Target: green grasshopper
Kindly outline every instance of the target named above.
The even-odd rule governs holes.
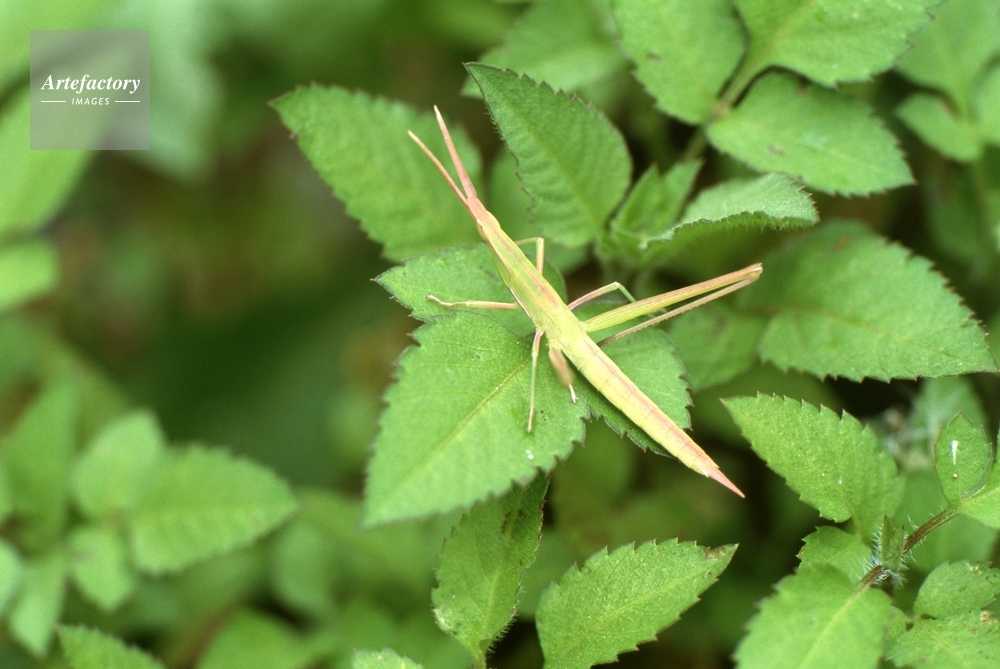
[[[417,136],[409,131],[410,136],[430,158],[475,220],[479,233],[492,252],[499,274],[516,301],[511,303],[478,301],[444,302],[432,296],[427,298],[445,307],[467,307],[493,309],[523,309],[536,327],[531,350],[531,375],[528,424],[528,433],[532,430],[535,402],[535,379],[542,337],[548,337],[548,356],[560,380],[569,389],[572,401],[576,402],[572,371],[567,360],[607,399],[653,439],[691,469],[720,483],[742,497],[743,493],[723,474],[716,463],[650,399],[636,385],[599,346],[665,320],[750,284],[760,276],[763,267],[759,264],[691,286],[637,301],[617,282],[602,287],[566,304],[543,275],[545,241],[541,238],[525,240],[536,244],[536,259],[534,265],[515,241],[506,234],[498,221],[483,205],[459,156],[439,110],[435,107],[437,120],[462,186],[461,191],[445,167]],[[572,310],[591,300],[614,291],[621,291],[631,302],[582,322]],[[618,325],[699,295],[703,297],[627,329],[597,344],[589,333]]]

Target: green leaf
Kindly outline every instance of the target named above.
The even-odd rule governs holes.
[[[927,8],[936,4],[937,0],[905,0],[901,2],[872,2],[861,0],[735,0],[736,5],[751,36],[745,67],[750,77],[771,66],[781,66],[798,72],[821,84],[832,87],[838,82],[866,80],[893,65],[897,57],[909,47],[908,35],[928,21]]]
[[[815,669],[839,666],[845,658],[849,658],[852,669],[875,668],[881,653],[883,630],[889,619],[891,604],[885,592],[868,588],[859,591],[856,583],[834,567],[824,566],[803,566],[795,575],[784,578],[777,586],[777,594],[764,601],[757,616],[750,621],[748,635],[742,640],[735,653],[739,669]]]
[[[842,417],[824,407],[817,409],[810,404],[784,398],[759,395],[754,398],[745,397],[726,400],[725,405],[757,453],[808,503],[816,508],[822,516],[838,522],[852,518],[861,530],[870,535],[878,528],[884,516],[893,514],[901,501],[904,481],[897,475],[893,457],[882,447],[874,433],[845,412]]]
[[[929,456],[942,431],[960,411],[977,427],[985,425],[987,421],[984,409],[969,378],[965,377],[939,377],[922,381],[909,418],[909,437],[915,447],[921,449],[925,456]],[[917,466],[928,468],[933,464],[928,457]]]
[[[823,526],[817,528],[814,532],[805,537],[803,547],[798,555],[802,566],[830,565],[838,569],[853,582],[859,582],[871,567],[872,555],[871,549],[858,535],[849,533],[831,526]]]
[[[16,512],[23,520],[20,537],[28,549],[39,549],[51,545],[62,533],[66,520],[70,465],[76,445],[76,431],[78,398],[75,387],[68,381],[60,381],[48,387],[23,414],[9,442],[6,454],[7,469]]]
[[[687,377],[694,391],[727,381],[747,371],[754,362],[756,348],[767,322],[759,317],[744,315],[718,303],[712,303],[681,315],[673,320],[670,330],[670,336],[677,345],[678,353],[687,371]]]
[[[991,0],[952,0],[933,9],[935,20],[911,38],[915,46],[900,59],[897,69],[912,81],[946,92],[961,112],[967,112],[974,83],[982,73],[982,69],[991,58],[1000,52],[1000,18]]]
[[[538,633],[548,669],[587,668],[594,664],[615,661],[619,653],[635,649],[636,644],[654,639],[658,631],[676,621],[681,613],[698,601],[699,595],[713,583],[728,564],[735,549],[734,544],[715,549],[702,548],[691,542],[673,542],[621,546],[610,554],[603,550],[590,557],[582,568],[571,567],[556,584],[551,585],[542,595],[536,615]]]
[[[942,490],[950,503],[956,505],[967,495],[975,492],[978,487],[983,484],[992,464],[991,447],[980,427],[975,426],[963,414],[958,413],[941,434],[935,445],[935,466]]]
[[[55,251],[49,243],[42,241],[31,241],[0,248],[0,312],[15,308],[24,303],[46,294],[56,286],[59,274],[58,259]]]
[[[315,662],[314,653],[296,631],[288,624],[272,617],[257,613],[245,612],[236,615],[216,636],[197,664],[197,669],[304,669]]]
[[[33,558],[26,563],[20,589],[9,616],[9,627],[11,635],[24,647],[37,657],[42,657],[47,654],[55,626],[61,615],[65,590],[65,558],[61,550],[57,549]]]
[[[89,600],[105,611],[110,612],[118,608],[134,591],[136,584],[135,574],[129,561],[126,543],[117,530],[109,527],[83,526],[75,529],[70,538],[70,572],[77,587]]]
[[[446,160],[447,153],[436,122],[430,114],[419,114],[403,104],[375,98],[361,92],[351,93],[341,89],[314,87],[300,89],[273,102],[283,121],[297,136],[302,151],[371,238],[385,246],[385,256],[396,260],[444,247],[479,240],[474,222],[433,164],[406,134],[411,129],[441,160]],[[478,155],[459,128],[450,128],[462,158],[474,182],[478,178],[480,167]]]
[[[927,144],[945,156],[963,162],[971,162],[981,154],[981,148],[976,129],[966,118],[958,116],[954,112],[940,96],[926,93],[915,93],[906,99],[896,110],[896,115]]]
[[[983,487],[972,495],[964,499],[959,508],[962,513],[973,518],[994,529],[1000,529],[1000,467],[993,466],[988,479]]]
[[[949,375],[998,369],[979,325],[926,259],[912,255],[905,248],[880,238],[860,224],[829,224],[802,235],[764,260],[765,271],[758,283],[738,296],[743,309],[758,309],[773,313],[758,349],[761,358],[783,369],[791,367],[820,375],[843,376],[857,381],[867,377],[883,379]]]
[[[275,528],[296,511],[297,503],[287,484],[266,468],[246,460],[234,457],[222,450],[192,447],[180,452],[168,452],[159,462],[147,493],[129,517],[133,558],[140,569],[153,574],[176,571],[200,560],[244,546]]]
[[[306,521],[300,516],[285,526],[276,539],[271,557],[271,569],[272,587],[280,601],[294,611],[303,613],[316,618],[322,618],[333,612],[332,588],[336,578],[332,564],[332,551],[327,538],[314,524]]]
[[[583,103],[514,73],[479,64],[468,64],[468,70],[480,87],[491,114],[505,142],[518,161],[518,174],[526,191],[533,199],[532,212],[536,226],[545,238],[569,246],[581,246],[593,240],[604,228],[605,222],[628,188],[631,174],[631,161],[622,135],[599,111]]]
[[[972,611],[978,611],[989,605],[1000,590],[1000,570],[962,561],[950,564],[946,563],[940,565],[929,574],[920,587],[914,607],[915,615],[944,618]]]
[[[59,626],[59,637],[70,665],[74,669],[163,669],[163,665],[147,654],[135,648],[127,646],[119,639],[99,631],[80,626]]]
[[[90,519],[98,520],[116,513],[131,511],[146,492],[157,463],[165,450],[166,440],[153,414],[147,410],[138,410],[121,417],[106,427],[93,439],[75,465],[72,482],[74,495],[81,511]]]
[[[416,662],[407,657],[403,657],[388,648],[381,651],[359,650],[354,652],[351,665],[352,669],[423,669],[423,665]]]
[[[699,2],[688,2],[684,0],[615,0],[614,14],[621,31],[621,47],[636,65],[636,76],[653,97],[661,110],[690,124],[701,124],[710,118],[719,93],[743,55],[745,38],[739,22],[728,0],[703,0]]]
[[[26,87],[6,107],[0,119],[0,165],[3,165],[4,178],[0,180],[0,238],[20,230],[34,229],[46,222],[53,216],[68,196],[93,153],[86,151],[30,151],[29,123],[30,115],[30,101]],[[6,293],[7,277],[2,277],[0,283]]]
[[[1000,66],[995,66],[988,72],[983,81],[979,84],[974,101],[974,113],[982,139],[996,146],[1000,146]]]
[[[437,574],[439,586],[431,593],[438,625],[453,636],[476,658],[483,659],[486,651],[509,624],[516,610],[522,576],[534,560],[540,539],[542,518],[541,508],[548,485],[547,477],[540,476],[526,488],[515,487],[503,497],[477,505],[464,516],[442,549]]]
[[[794,76],[776,73],[767,75],[757,81],[738,107],[708,127],[707,136],[714,146],[758,170],[784,172],[812,187],[830,193],[863,195],[912,183],[913,179],[892,134],[887,131],[867,106],[840,93],[812,85],[802,86]]]
[[[0,618],[4,615],[8,604],[20,585],[23,573],[23,565],[22,560],[16,549],[7,542],[0,539]]]
[[[940,620],[917,619],[910,630],[897,639],[887,652],[887,657],[900,666],[918,666],[922,669],[954,669],[958,667],[972,669],[990,669],[1000,665],[1000,623],[987,613],[972,612]]]
[[[590,2],[576,0],[549,0],[536,4],[529,8],[506,34],[502,45],[486,52],[478,60],[484,64],[509,69],[538,81],[544,81],[555,89],[570,92],[603,80],[624,68],[625,62],[619,51],[602,28],[600,18]],[[463,88],[463,94],[479,97],[480,91],[470,79]]]
[[[489,496],[503,494],[514,481],[526,482],[535,476],[537,470],[548,471],[583,437],[582,418],[587,414],[583,403],[573,403],[549,364],[539,363],[536,386],[536,410],[533,433],[527,433],[530,377],[530,345],[489,318],[478,314],[458,312],[453,317],[438,319],[413,333],[420,347],[407,351],[399,361],[398,381],[386,394],[387,407],[380,419],[381,428],[368,469],[364,524],[368,526],[465,508]]]

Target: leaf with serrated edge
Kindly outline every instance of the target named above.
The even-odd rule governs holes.
[[[897,57],[909,47],[908,36],[930,20],[927,8],[936,4],[939,0],[905,0],[901,2],[872,2],[864,0],[734,0],[751,36],[745,67],[750,75],[758,73],[771,66],[782,66],[800,73],[821,84],[832,86],[839,82],[865,80],[893,65]]]
[[[33,558],[26,562],[20,589],[10,611],[8,625],[12,637],[37,657],[43,657],[47,652],[55,629],[55,625],[62,613],[65,590],[66,561],[61,549],[57,549]]]
[[[583,669],[595,664],[615,661],[619,653],[634,650],[637,644],[654,639],[658,631],[676,621],[681,613],[697,602],[701,593],[714,583],[731,559],[736,546],[729,545],[714,549],[703,548],[692,542],[679,543],[674,541],[621,546],[610,554],[603,550],[590,557],[582,568],[572,567],[555,583],[543,592],[536,614],[538,633],[548,669]]]
[[[783,369],[795,368],[821,376],[843,376],[857,381],[867,377],[880,379],[930,377],[998,369],[981,328],[927,260],[878,236],[859,223],[828,224],[804,234],[763,260],[766,270],[756,285],[737,296],[742,309],[773,314],[758,349],[761,358]]]
[[[544,238],[570,246],[581,246],[593,240],[604,228],[605,222],[628,188],[631,176],[631,159],[622,136],[602,113],[584,103],[513,72],[473,63],[466,66],[480,87],[491,114],[507,146],[518,160],[518,175],[528,194],[533,198],[532,212],[534,222]]]
[[[159,462],[147,493],[129,516],[132,552],[136,565],[144,571],[155,574],[176,571],[200,560],[244,546],[275,528],[296,510],[297,503],[287,484],[265,467],[231,455],[222,450],[193,446],[182,451],[170,451]]]
[[[115,611],[129,596],[136,586],[136,578],[128,556],[127,545],[117,530],[111,527],[81,526],[74,530],[70,538],[70,572],[77,587],[84,596],[103,610],[108,612]]]
[[[711,303],[673,319],[669,332],[678,349],[678,353],[687,371],[687,377],[693,389],[697,390],[728,381],[749,369],[755,360],[755,351],[766,322],[758,316],[746,315],[716,303]]]
[[[873,533],[885,515],[892,515],[900,503],[903,492],[903,480],[897,474],[892,456],[882,447],[874,433],[845,412],[842,417],[824,407],[818,409],[809,404],[786,398],[760,396],[725,399],[725,405],[757,453],[808,503],[813,506],[825,517],[839,522],[852,518],[867,535]]]
[[[15,308],[52,290],[57,284],[59,274],[58,259],[55,249],[46,241],[29,241],[0,248],[0,313]]]
[[[453,317],[437,319],[413,333],[420,346],[406,352],[399,361],[398,380],[386,394],[387,407],[381,418],[366,482],[364,523],[368,526],[470,507],[473,503],[507,491],[512,482],[532,479],[538,469],[548,471],[571,451],[573,442],[583,440],[584,403],[572,403],[567,389],[559,382],[551,365],[539,362],[536,385],[536,410],[533,432],[527,434],[530,376],[530,344],[484,315],[458,311]]]
[[[437,570],[439,586],[431,593],[439,626],[456,638],[475,658],[480,658],[509,624],[516,610],[522,576],[534,560],[541,532],[541,507],[548,484],[547,477],[540,476],[526,488],[516,487],[499,499],[487,501],[476,506],[464,516],[442,549]]]
[[[920,588],[914,606],[914,614],[943,618],[971,611],[977,611],[989,605],[1000,590],[1000,570],[964,561],[955,563],[944,563],[935,568],[926,578]]]
[[[299,89],[273,102],[283,121],[296,134],[301,149],[320,175],[372,239],[384,245],[386,257],[397,260],[451,245],[478,241],[476,229],[467,212],[433,164],[406,134],[411,129],[439,156],[447,155],[440,132],[431,114],[419,114],[401,103],[375,98],[361,92],[351,93],[342,89],[313,86]],[[452,126],[452,133],[466,167],[475,182],[478,178],[480,163],[478,155],[459,128]]]
[[[67,658],[72,669],[163,669],[163,665],[142,651],[126,645],[119,639],[99,631],[80,626],[59,626],[59,637]]]
[[[715,147],[761,171],[783,172],[816,189],[835,194],[867,194],[913,183],[913,178],[893,135],[886,130],[867,106],[840,93],[812,85],[801,86],[795,76],[774,72],[759,79],[736,108],[708,127],[707,136]]]
[[[850,658],[851,669],[875,668],[881,653],[884,627],[889,620],[891,604],[885,592],[868,588],[859,591],[856,583],[831,565],[802,566],[796,574],[785,578],[777,586],[777,593],[761,603],[760,612],[749,622],[749,632],[736,649],[738,669],[817,669],[838,666],[844,658]]]
[[[745,37],[737,18],[728,0],[703,0],[699,2],[684,0],[615,0],[614,15],[621,31],[621,47],[636,65],[636,76],[657,102],[658,107],[667,113],[691,124],[703,123],[710,118],[719,91],[730,76],[743,54]]]
[[[391,649],[384,649],[380,651],[366,650],[358,650],[353,653],[351,669],[423,669],[423,665],[414,661],[408,657],[401,656]]]
[[[981,154],[981,148],[976,129],[967,119],[956,115],[940,96],[924,93],[915,93],[906,99],[896,110],[896,115],[927,144],[945,156],[963,162],[971,162]]]
[[[923,669],[992,669],[1000,665],[1000,623],[988,613],[971,612],[940,620],[918,618],[913,621],[913,626],[890,646],[886,655],[899,667],[917,666]]]
[[[871,549],[858,535],[849,533],[832,526],[823,526],[817,528],[814,532],[805,537],[803,547],[799,554],[801,565],[812,565],[827,564],[837,568],[853,581],[858,582],[871,567],[872,555]]]
[[[960,412],[952,420],[939,436],[934,447],[935,467],[942,490],[951,504],[958,504],[965,495],[974,492],[978,485],[982,485],[992,463],[992,455],[990,445],[980,427],[975,426]]]

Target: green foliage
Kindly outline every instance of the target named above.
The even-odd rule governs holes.
[[[912,627],[893,644],[888,653],[889,658],[898,665],[917,665],[931,669],[942,669],[954,667],[970,667],[985,669],[996,665],[1000,658],[1000,624],[986,613],[971,612],[942,619],[915,620]]]
[[[803,566],[827,564],[838,569],[855,582],[860,580],[870,566],[871,548],[856,534],[852,534],[831,526],[821,526],[804,538],[804,545],[798,556]]]
[[[59,636],[67,658],[73,669],[162,669],[163,665],[141,651],[127,646],[117,639],[93,629],[80,626],[60,626]]]
[[[415,662],[409,658],[400,656],[390,649],[384,649],[381,651],[362,650],[355,653],[352,660],[352,669],[421,669],[423,665]]]
[[[1000,571],[964,562],[954,563],[943,563],[930,573],[921,586],[914,607],[914,614],[938,618],[943,618],[972,611],[977,611],[989,605],[1000,590]]]
[[[940,434],[935,444],[935,467],[942,490],[950,503],[954,505],[961,503],[963,497],[977,492],[978,487],[982,485],[993,463],[990,445],[980,429],[976,427],[960,412]]]
[[[267,616],[250,613],[242,613],[234,617],[219,633],[198,664],[198,669],[304,669],[314,661],[312,649],[287,624]]]
[[[672,325],[670,334],[682,354],[692,388],[696,390],[727,381],[748,370],[753,365],[756,349],[766,323],[759,317],[746,315],[724,307],[706,304],[706,307],[683,314]],[[715,342],[712,347],[701,346],[706,339]]]
[[[54,250],[45,242],[28,242],[0,248],[0,311],[5,311],[46,293],[56,285],[58,278],[58,268]]]

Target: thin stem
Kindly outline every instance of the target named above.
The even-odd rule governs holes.
[[[904,556],[908,553],[931,532],[946,523],[958,514],[960,508],[949,508],[936,515],[915,530],[906,540],[903,551]],[[873,586],[888,574],[890,570],[883,565],[875,565],[863,578],[858,585],[860,590]]]

